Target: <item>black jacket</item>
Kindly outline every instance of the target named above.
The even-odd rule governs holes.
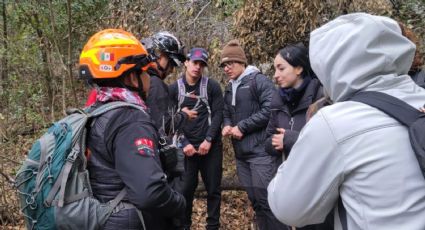
[[[171,122],[174,121],[174,128],[179,129],[183,124],[184,120],[186,120],[187,116],[185,113],[172,111],[171,103],[167,84],[166,84],[152,71],[149,72],[151,78],[150,83],[150,87],[148,96],[146,102],[148,108],[151,115],[153,121],[158,130],[164,130],[168,135],[171,131],[172,126]],[[174,114],[174,119],[172,120],[171,118]]]
[[[114,198],[125,187],[128,193],[123,200],[133,204],[142,211],[147,229],[169,229],[170,219],[185,210],[185,200],[183,196],[172,189],[167,183],[167,179],[162,168],[157,147],[158,135],[147,113],[133,108],[125,107],[110,111],[97,118],[88,132],[87,141],[87,146],[90,152],[88,159],[88,167],[90,174],[90,182],[92,186],[94,196],[102,202],[107,202]],[[111,215],[104,228],[135,229],[140,229],[141,225],[135,209],[127,209]]]
[[[271,111],[270,120],[267,127],[267,131],[266,150],[268,154],[281,156],[282,152],[275,150],[272,144],[272,135],[276,133],[276,128],[284,128],[285,132],[283,141],[284,145],[284,149],[283,152],[287,155],[289,153],[297,139],[300,131],[306,123],[306,113],[310,105],[323,96],[322,88],[318,79],[312,79],[306,87],[304,93],[298,103],[294,108],[290,108],[287,104],[284,103],[280,95],[279,90],[274,90],[271,105]]]
[[[409,71],[408,75],[409,74],[414,82],[420,86],[420,87],[425,88],[425,71],[421,69],[417,69],[412,71]]]
[[[193,120],[186,120],[182,128],[184,135],[188,142],[187,144],[192,144],[197,149],[207,136],[211,137],[213,142],[221,142],[221,126],[223,118],[223,95],[219,83],[209,77],[207,87],[208,103],[211,110],[211,125],[209,125],[208,120],[209,114],[205,103],[201,102],[202,106],[197,110],[198,114],[197,118]],[[174,107],[178,106],[179,89],[177,81],[169,86],[169,93]],[[200,94],[200,79],[194,86],[190,86],[186,81],[184,75],[182,76],[185,86],[186,92],[193,92],[193,94],[199,96]],[[198,99],[185,97],[183,102],[181,108],[187,107],[191,110],[195,105]]]
[[[271,80],[266,76],[259,72],[254,72],[242,78],[241,82],[236,91],[235,106],[232,105],[232,83],[228,84],[225,90],[224,101],[224,105],[223,122],[224,126],[238,126],[244,136],[241,140],[232,139],[235,152],[237,158],[246,158],[262,156],[266,155],[264,147],[264,143],[266,136],[265,128],[266,128],[269,118],[270,112],[270,103],[274,86]]]

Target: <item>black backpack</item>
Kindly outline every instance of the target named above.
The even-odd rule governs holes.
[[[388,115],[392,117],[402,124],[408,127],[409,135],[411,144],[416,156],[423,175],[425,178],[425,113],[420,112],[419,110],[411,106],[405,102],[399,99],[384,93],[372,91],[367,91],[358,93],[348,100],[364,103],[376,108],[384,112]]]

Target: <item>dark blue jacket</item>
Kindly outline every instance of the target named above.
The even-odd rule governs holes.
[[[262,156],[266,155],[264,144],[266,136],[266,128],[270,114],[270,103],[274,86],[271,80],[266,76],[260,72],[253,72],[242,79],[240,84],[237,89],[236,94],[236,105],[232,106],[232,83],[228,84],[225,90],[224,101],[223,125],[238,126],[244,136],[241,140],[232,139],[235,152],[237,158],[248,158]]]

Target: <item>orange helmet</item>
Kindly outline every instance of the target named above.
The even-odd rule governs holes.
[[[118,78],[126,74],[136,70],[140,70],[148,65],[151,61],[147,52],[143,45],[130,33],[120,29],[107,29],[99,32],[92,36],[84,47],[81,53],[79,63],[79,73],[82,78],[87,80],[104,79],[109,79]]]

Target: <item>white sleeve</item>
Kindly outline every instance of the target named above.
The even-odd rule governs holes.
[[[300,227],[311,224],[322,223],[337,201],[339,194],[339,187],[343,180],[344,158],[338,151],[339,147],[324,115],[319,111],[306,125],[301,132],[297,141],[292,149],[288,158],[279,168],[275,176],[268,186],[268,201],[271,209],[275,216],[282,222],[288,225]]]

